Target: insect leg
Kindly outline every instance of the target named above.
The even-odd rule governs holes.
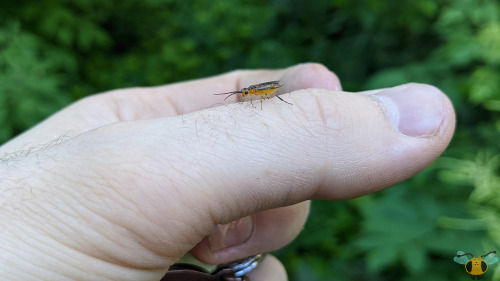
[[[252,107],[256,108],[255,107],[253,104],[253,100],[252,96],[254,95],[250,94],[251,102]]]
[[[288,104],[293,105],[293,104],[288,102],[284,100],[280,97],[277,95],[276,96],[277,98],[284,102]]]

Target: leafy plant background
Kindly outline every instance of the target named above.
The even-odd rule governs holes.
[[[117,1],[85,0],[51,0],[47,1],[5,0],[0,3],[0,144],[32,126],[55,111],[84,96],[116,88],[157,85],[208,76],[236,69],[285,67],[301,62],[313,61],[323,63],[338,74],[345,90],[355,91],[392,86],[409,82],[431,83],[449,94],[458,114],[456,134],[448,150],[430,168],[398,186],[373,195],[342,202],[314,202],[309,221],[297,240],[275,254],[286,264],[290,280],[469,280],[462,266],[453,263],[452,258],[459,249],[479,255],[499,249],[500,239],[500,144],[498,140],[500,125],[500,2],[491,0],[421,0],[417,1],[349,0],[314,1],[296,0],[244,1],[127,0]],[[500,281],[500,272],[493,264],[485,277]]]

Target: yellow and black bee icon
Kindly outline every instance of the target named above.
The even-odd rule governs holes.
[[[490,252],[477,258],[470,253],[465,253],[462,251],[458,251],[456,256],[454,257],[454,261],[459,264],[465,264],[465,269],[471,276],[472,280],[477,280],[481,279],[483,274],[487,271],[488,265],[496,263],[500,260],[496,255],[496,251]],[[473,256],[469,259],[467,256]]]

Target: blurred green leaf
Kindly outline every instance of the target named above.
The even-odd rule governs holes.
[[[491,108],[492,107],[487,105],[494,99],[500,99],[500,90],[499,86],[500,76],[500,71],[487,66],[482,66],[484,67],[480,67],[473,72],[470,81],[471,87],[470,98],[472,102],[477,103],[482,103],[486,106]]]

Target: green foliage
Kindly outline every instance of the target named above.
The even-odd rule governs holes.
[[[40,121],[40,118],[48,115],[72,100],[67,96],[62,95],[58,92],[67,85],[66,72],[75,71],[76,65],[74,58],[58,50],[45,45],[36,35],[21,30],[19,23],[15,22],[9,22],[3,26],[0,26],[0,107],[0,139],[5,140]]]
[[[408,186],[402,186],[384,191],[381,197],[374,199],[370,197],[360,207],[363,213],[362,232],[359,239],[354,244],[368,253],[366,260],[368,268],[372,271],[379,272],[390,269],[395,265],[399,265],[412,275],[424,275],[433,270],[435,266],[429,257],[436,253],[448,253],[449,258],[454,256],[458,247],[466,247],[479,248],[482,237],[482,232],[458,232],[440,223],[440,218],[447,216],[456,216],[462,214],[465,206],[463,201],[445,201],[441,200],[427,188],[418,190],[412,189]],[[454,271],[455,265],[450,263],[441,267],[434,275],[442,280],[446,280],[446,275]]]
[[[458,124],[454,140],[444,156],[429,169],[401,185],[373,195],[345,202],[314,202],[309,221],[298,239],[277,254],[284,262],[292,280],[468,280],[464,269],[451,260],[458,250],[470,251],[478,255],[497,249],[500,239],[499,195],[500,144],[497,140],[500,128],[500,2],[492,0],[349,1],[345,0],[315,1],[294,0],[250,1],[155,0],[135,1],[62,0],[40,1],[7,0],[0,3],[0,143],[22,132],[64,105],[90,94],[120,87],[157,85],[216,74],[235,69],[285,67],[299,62],[312,61],[323,63],[338,74],[346,90],[354,91],[392,86],[412,81],[436,85],[449,95],[456,109]],[[491,268],[485,277],[500,281],[500,271]]]
[[[484,244],[479,248],[483,252],[491,251],[490,249],[497,249],[500,245],[500,218],[499,214],[500,210],[500,193],[499,189],[500,185],[500,177],[498,173],[500,169],[500,154],[490,152],[485,150],[479,151],[474,159],[454,159],[442,158],[443,166],[448,168],[440,172],[440,177],[443,181],[465,185],[474,186],[474,190],[470,195],[467,205],[471,218],[461,221],[448,224],[451,228],[459,229],[469,231],[477,229],[485,230],[488,234],[488,238],[480,241]],[[500,269],[494,267],[495,273],[493,280],[500,280]]]

